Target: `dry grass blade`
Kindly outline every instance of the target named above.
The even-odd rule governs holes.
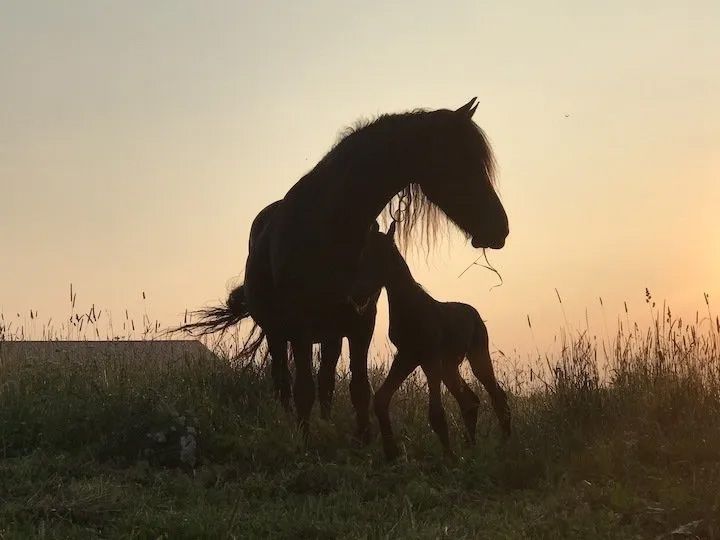
[[[500,283],[492,286],[489,290],[502,286],[504,282],[502,276],[494,266],[492,266],[488,259],[486,249],[483,249],[483,255],[474,260],[471,264],[466,267],[458,276],[458,278],[462,277],[468,270],[474,266],[478,266],[489,270],[496,274],[500,280]],[[481,264],[479,261],[483,256],[486,264]]]

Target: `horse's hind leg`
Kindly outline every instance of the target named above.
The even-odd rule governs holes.
[[[476,435],[476,429],[479,405],[480,402],[478,397],[463,379],[460,374],[458,369],[458,365],[448,365],[444,369],[443,381],[450,392],[458,403],[464,422],[466,429],[466,439],[469,444],[474,444]]]
[[[305,339],[292,340],[293,355],[295,366],[295,382],[293,390],[295,405],[299,423],[305,437],[308,436],[310,415],[315,398],[315,389],[312,366],[312,342]]]
[[[501,388],[496,379],[488,346],[487,330],[483,330],[480,336],[479,342],[468,355],[468,359],[473,373],[482,384],[488,392],[495,412],[500,424],[504,436],[507,437],[511,434],[511,414],[505,391]]]
[[[320,365],[318,373],[318,389],[321,417],[329,420],[336,379],[336,370],[342,346],[342,338],[324,340],[321,345],[321,356]]]
[[[349,338],[351,376],[350,389],[351,400],[356,414],[357,424],[357,435],[359,440],[364,443],[368,443],[370,439],[370,430],[369,411],[371,395],[371,389],[368,376],[367,364],[368,360],[368,352],[372,336],[372,327],[367,331],[357,332]]]
[[[383,443],[384,452],[387,459],[391,461],[395,459],[399,454],[399,450],[393,436],[392,428],[389,416],[389,407],[392,397],[397,390],[408,376],[416,367],[417,363],[410,360],[408,357],[397,354],[394,359],[387,377],[375,394],[374,399],[374,408],[378,421]]]
[[[290,409],[291,386],[290,379],[290,372],[288,366],[288,347],[287,342],[284,338],[272,337],[268,334],[267,339],[271,365],[271,374],[273,382],[275,394],[286,411]]]
[[[429,421],[432,428],[439,438],[446,456],[452,454],[450,446],[448,427],[441,398],[442,366],[433,359],[430,363],[422,365],[427,379],[429,394]]]

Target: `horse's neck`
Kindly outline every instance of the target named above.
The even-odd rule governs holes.
[[[391,309],[400,310],[404,307],[413,309],[424,299],[429,296],[414,279],[410,270],[404,260],[401,259],[393,265],[390,271],[386,288]]]
[[[410,179],[391,140],[384,140],[381,135],[367,143],[324,160],[289,191],[283,202],[286,214],[281,227],[284,245],[290,258],[295,258],[295,252],[303,263],[318,267],[350,265],[356,267],[370,228],[389,201],[409,183]],[[301,251],[312,252],[316,263],[306,259]]]
[[[281,213],[273,225],[272,244],[270,250],[270,268],[276,288],[282,289],[283,301],[297,305],[313,303],[319,305],[345,301],[356,278],[362,252],[371,226],[393,196],[409,184],[410,178],[404,156],[398,145],[405,145],[406,141],[395,142],[389,129],[373,134],[363,134],[364,139],[331,153],[289,191],[283,200]]]
[[[390,120],[385,125],[374,129],[364,129],[351,136],[354,140],[338,147],[325,158],[303,179],[298,183],[298,187],[314,193],[313,212],[320,223],[332,223],[337,231],[345,237],[363,236],[362,243],[366,232],[393,196],[409,184],[412,176],[407,159],[409,153],[402,149],[412,145],[410,139],[416,136],[409,123]]]

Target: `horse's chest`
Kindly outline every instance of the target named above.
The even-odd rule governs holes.
[[[442,331],[433,314],[433,310],[420,306],[408,306],[400,309],[391,307],[390,312],[389,339],[399,350],[408,348],[419,349],[434,348],[442,338]]]
[[[363,314],[358,314],[353,307],[348,304],[342,304],[331,309],[326,313],[318,316],[310,321],[312,338],[317,342],[330,338],[341,337],[350,337],[365,330],[372,331],[375,319],[376,311],[373,307],[367,309]]]

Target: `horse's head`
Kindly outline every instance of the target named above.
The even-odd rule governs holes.
[[[419,146],[423,151],[416,161],[417,166],[413,170],[413,182],[418,185],[427,199],[435,205],[471,239],[474,248],[502,248],[509,233],[508,220],[505,210],[496,192],[494,182],[494,159],[491,147],[483,132],[472,120],[477,104],[475,97],[457,110],[440,110],[431,112]]]
[[[397,222],[393,221],[390,226],[387,233],[381,233],[375,224],[369,234],[363,251],[358,270],[357,278],[352,288],[350,297],[352,303],[359,312],[388,282],[393,269],[399,263],[406,264],[395,244],[394,237]]]

